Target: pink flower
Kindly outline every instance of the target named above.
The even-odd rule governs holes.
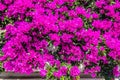
[[[51,34],[49,35],[51,40],[52,40],[54,45],[57,46],[60,44],[60,36],[57,34]]]
[[[5,5],[6,4],[10,4],[9,5],[15,1],[12,0],[4,0]]]
[[[65,76],[67,74],[68,70],[69,69],[65,66],[61,66],[60,68],[60,72],[61,71],[63,76]]]
[[[95,3],[95,5],[99,8],[101,8],[105,3],[105,1],[103,0],[97,0]]]
[[[40,75],[41,77],[45,77],[47,73],[47,70],[42,69],[41,71],[40,69]]]
[[[91,73],[92,78],[95,78],[97,76],[96,73]]]
[[[92,16],[94,18],[99,18],[99,15],[97,13],[93,13]]]
[[[74,37],[72,35],[64,33],[61,37],[63,41],[63,42],[68,43],[72,42],[72,40],[70,40]]]
[[[115,66],[113,69],[113,73],[115,77],[119,77],[120,75],[120,73],[119,66]]]
[[[75,77],[80,75],[80,70],[77,66],[73,66],[70,70],[70,76]]]
[[[103,51],[106,49],[102,46],[101,48],[100,46],[100,50]]]
[[[62,72],[60,71],[56,71],[58,72],[54,72],[53,75],[58,78],[62,77]]]
[[[1,11],[5,10],[6,6],[1,3],[0,4],[0,11]]]

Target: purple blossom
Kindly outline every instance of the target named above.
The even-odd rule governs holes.
[[[63,41],[63,42],[67,43],[71,43],[73,41],[71,40],[73,37],[73,35],[68,34],[64,33],[61,37]]]
[[[0,11],[1,11],[5,10],[6,6],[1,3],[0,4]]]
[[[80,75],[80,70],[77,66],[73,66],[70,70],[70,76],[75,77]]]
[[[40,70],[40,75],[43,77],[45,77],[47,73],[47,70],[42,70],[44,69]]]
[[[58,72],[54,72],[53,75],[58,78],[62,77],[62,72],[60,71],[56,71]]]
[[[120,75],[120,73],[119,66],[115,66],[113,69],[113,74],[116,76],[114,77],[119,77]]]
[[[65,66],[61,66],[60,68],[60,72],[61,71],[63,76],[65,76],[67,74],[68,68]]]
[[[112,4],[110,0],[97,0],[93,2],[87,6],[88,1],[81,1],[80,6],[76,0],[0,0],[0,27],[6,31],[4,41],[5,43],[2,48],[3,56],[0,57],[0,61],[3,61],[3,66],[6,71],[12,71],[18,73],[22,73],[29,74],[33,73],[36,68],[40,70],[40,76],[45,77],[48,71],[46,69],[46,63],[53,67],[56,66],[57,70],[52,73],[54,77],[59,78],[66,75],[71,76],[74,78],[80,75],[80,70],[78,65],[74,66],[82,61],[85,67],[84,74],[89,74],[93,77],[96,77],[102,70],[101,66],[108,65],[111,63],[111,58],[117,64],[112,66],[114,67],[112,71],[113,71],[113,76],[119,76],[118,63],[120,56],[120,47],[119,49],[120,43],[120,14],[119,10],[120,6],[120,0],[115,0]],[[70,69],[66,66],[62,63],[73,65]],[[50,50],[51,46],[55,49]],[[103,64],[99,63],[102,62]]]

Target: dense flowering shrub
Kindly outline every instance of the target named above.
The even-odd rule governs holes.
[[[63,80],[65,77],[65,80],[78,79],[81,72],[80,67],[81,64],[84,64],[84,68],[83,72],[86,74],[90,74],[93,77],[99,76],[103,76],[107,79],[112,77],[112,78],[120,76],[120,71],[118,66],[120,62],[120,47],[119,49],[120,43],[120,0],[0,0],[0,26],[2,30],[6,30],[5,36],[4,41],[5,39],[5,43],[2,48],[3,56],[1,56],[0,60],[3,61],[3,66],[6,71],[13,71],[13,72],[29,74],[35,70],[39,70],[41,77],[45,77],[48,79],[53,79],[57,78]]]

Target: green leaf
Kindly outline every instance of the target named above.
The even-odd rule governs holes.
[[[61,80],[65,80],[64,76],[63,76],[59,79]]]

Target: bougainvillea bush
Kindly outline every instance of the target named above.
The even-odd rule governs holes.
[[[90,74],[92,77],[101,76],[105,77],[106,80],[110,80],[111,78],[118,77],[120,74],[119,66],[120,60],[120,0],[0,0],[0,29],[5,31],[4,44],[2,50],[3,56],[0,57],[0,59],[3,63],[3,67],[7,72],[10,71],[17,73],[26,74],[30,74],[37,70],[40,74],[40,76],[47,79],[74,80],[78,80],[81,73]],[[84,70],[81,70],[81,63],[84,67]]]

